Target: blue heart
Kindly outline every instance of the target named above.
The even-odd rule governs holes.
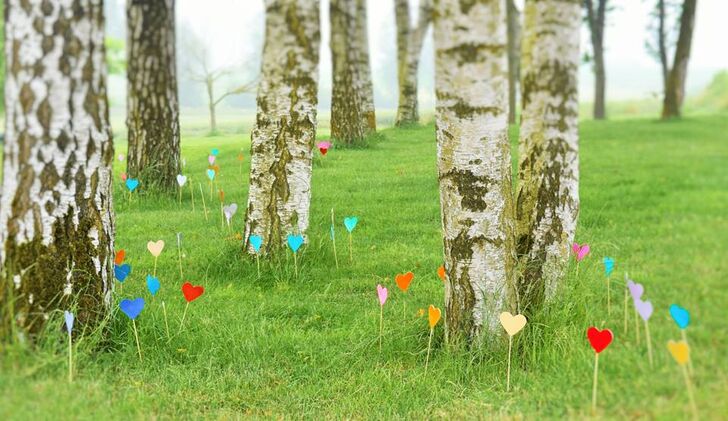
[[[64,311],[65,324],[68,334],[70,335],[72,331],[75,319],[74,314],[68,311]]]
[[[215,176],[215,171],[213,169],[209,169],[206,171],[207,175],[207,176],[211,181],[214,180]]]
[[[609,275],[613,272],[614,266],[614,261],[612,258],[608,257],[604,257],[603,260],[606,276],[611,276]]]
[[[148,274],[146,278],[147,286],[148,289],[152,296],[155,296],[158,291],[159,290],[161,285],[159,279]]]
[[[356,226],[358,222],[358,218],[356,217],[346,217],[344,220],[344,224],[349,233],[353,231]]]
[[[129,191],[132,192],[137,188],[139,184],[139,180],[137,179],[128,178],[125,183]]]
[[[145,302],[143,298],[137,298],[133,300],[126,299],[122,300],[119,305],[122,312],[123,312],[132,320],[136,319],[139,315],[145,306]]]
[[[217,148],[215,148],[211,150],[211,155],[216,156],[218,155],[219,151]]]
[[[304,239],[302,235],[293,235],[289,234],[287,238],[287,242],[289,246],[294,253],[296,253],[299,248],[303,245],[304,241]]]
[[[257,235],[251,235],[249,238],[249,242],[253,247],[256,253],[259,253],[263,242],[262,237],[261,237]]]
[[[672,304],[669,309],[670,314],[680,329],[685,329],[689,325],[690,319],[689,312],[685,309],[676,304]]]
[[[115,265],[114,268],[114,274],[116,279],[120,282],[124,282],[126,278],[127,278],[131,271],[131,266],[128,264],[124,264],[120,265]]]

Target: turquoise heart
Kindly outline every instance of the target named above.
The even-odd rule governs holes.
[[[299,248],[303,245],[304,241],[304,239],[302,235],[291,235],[289,234],[287,238],[287,242],[289,246],[294,253],[296,253]]]
[[[685,309],[676,304],[672,304],[669,309],[670,314],[677,325],[680,329],[684,329],[689,326],[690,319],[689,312]]]
[[[130,192],[132,192],[137,188],[139,184],[139,180],[138,179],[134,179],[128,178],[125,183],[126,186]]]
[[[257,235],[251,235],[249,238],[249,242],[252,246],[253,247],[255,252],[259,254],[262,244],[262,237],[261,237]]]
[[[610,276],[613,271],[614,267],[614,261],[612,258],[608,257],[604,257],[603,260],[605,271],[607,277]]]
[[[355,217],[346,217],[344,220],[344,224],[348,232],[351,233],[355,228],[358,222],[358,218],[354,216]]]
[[[155,296],[158,291],[159,290],[161,285],[159,279],[148,274],[146,278],[147,286],[148,289],[152,296]]]
[[[211,150],[211,155],[216,156],[218,155],[219,151],[217,148],[215,148]]]
[[[116,279],[120,282],[124,282],[126,278],[127,278],[131,271],[131,266],[128,264],[123,264],[121,265],[114,265],[114,274]]]
[[[211,181],[214,180],[215,176],[215,171],[213,169],[209,169],[206,171],[207,175],[207,176]]]
[[[127,299],[122,300],[119,305],[122,312],[124,312],[130,320],[135,320],[139,315],[145,306],[145,302],[143,298],[137,298],[133,300]]]

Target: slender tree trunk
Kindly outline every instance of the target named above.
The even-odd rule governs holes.
[[[305,235],[309,222],[309,211],[311,192],[312,154],[315,138],[320,35],[319,4],[318,0],[267,0],[266,5],[266,31],[262,62],[262,75],[257,98],[258,108],[256,123],[252,136],[250,182],[245,234],[246,244],[251,234],[263,237],[263,253],[271,252],[284,246],[288,233]]]
[[[411,92],[405,92],[405,89],[410,87],[405,85],[407,82],[406,77],[408,62],[408,48],[410,33],[410,23],[409,0],[394,0],[395,8],[396,37],[397,51],[397,60],[398,82],[399,94],[397,114],[395,120],[395,125],[400,126],[404,124],[404,115],[403,104],[406,100],[406,96],[411,96]]]
[[[353,45],[358,51],[356,65],[358,69],[356,73],[360,78],[359,83],[362,101],[362,124],[365,135],[369,135],[376,132],[376,119],[374,103],[374,95],[369,54],[368,34],[367,23],[367,11],[366,0],[356,0],[356,6],[357,10],[355,15],[356,27],[355,37]]]
[[[594,106],[593,115],[594,119],[599,120],[606,119],[606,72],[604,58],[604,48],[603,43],[606,14],[607,0],[597,0],[597,10],[595,11],[591,0],[584,0],[587,11],[587,19],[590,29],[594,63],[595,85]]]
[[[520,13],[513,0],[507,0],[507,15],[508,37],[508,63],[509,85],[509,123],[512,124],[516,123],[517,95],[518,87],[520,76],[520,58],[521,36]]]
[[[363,125],[365,112],[363,108],[363,90],[359,88],[360,78],[358,74],[359,50],[353,43],[356,36],[356,0],[330,0],[330,15],[331,31],[330,44],[333,65],[332,72],[333,81],[332,88],[331,121],[331,137],[340,142],[347,145],[361,143],[369,131]]]
[[[515,234],[511,181],[511,157],[508,136],[507,93],[508,89],[506,16],[505,1],[489,0],[464,4],[457,0],[439,0],[435,7],[435,27],[438,161],[446,278],[445,300],[447,341],[453,343],[477,341],[485,330],[494,333],[500,333],[498,316],[502,310],[513,310],[513,271],[515,260],[514,238]]]
[[[0,280],[0,308],[7,310],[1,330],[21,328],[35,334],[53,310],[77,308],[77,320],[89,329],[108,311],[112,288],[114,221],[111,196],[113,147],[108,117],[103,8],[101,1],[77,0],[61,2],[29,2],[22,0],[6,0],[6,49],[7,70],[5,90],[6,126],[2,196],[0,203],[0,258],[4,272]]]
[[[575,232],[579,207],[578,104],[578,81],[581,7],[580,0],[526,0],[522,59],[523,73],[523,106],[519,144],[519,178],[517,200],[517,249],[520,260],[519,293],[519,311],[529,313],[546,299],[553,297],[562,278]]]
[[[398,67],[399,97],[397,114],[395,120],[395,126],[415,124],[419,121],[417,90],[418,83],[417,79],[420,54],[427,30],[432,20],[432,0],[421,0],[420,4],[418,22],[414,28],[409,27],[409,11],[402,8],[399,3],[408,4],[408,0],[397,0],[398,48]],[[407,29],[404,35],[400,32],[399,27],[406,24]],[[400,52],[401,36],[404,36],[404,51]],[[401,15],[406,12],[407,20]]]
[[[657,8],[658,26],[658,35],[657,39],[658,43],[658,53],[660,61],[663,79],[663,89],[666,85],[669,73],[669,67],[667,55],[666,22],[666,11],[665,0],[658,0]]]
[[[214,81],[209,75],[206,81],[206,88],[208,96],[208,104],[210,123],[210,133],[213,134],[217,133],[216,114],[216,103],[214,97]]]
[[[682,12],[680,20],[680,29],[672,68],[669,73],[665,89],[662,114],[663,119],[677,118],[681,116],[681,107],[684,100],[685,90],[685,84],[691,47],[693,33],[694,29],[697,0],[685,0],[683,3]]]
[[[128,60],[127,71],[127,110],[128,148],[127,171],[130,177],[140,178],[143,186],[155,186],[161,189],[171,191],[177,188],[176,178],[180,167],[179,102],[178,104],[175,41],[175,0],[128,0],[127,5]]]

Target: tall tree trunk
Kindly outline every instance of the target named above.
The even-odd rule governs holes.
[[[604,34],[607,4],[607,0],[597,0],[597,9],[595,12],[592,0],[584,0],[587,11],[587,21],[590,29],[594,63],[595,87],[593,117],[597,120],[601,120],[606,118],[606,72],[604,58]]]
[[[208,96],[208,104],[210,124],[210,133],[213,134],[217,133],[216,114],[216,104],[214,96],[214,81],[211,76],[208,76],[206,80],[206,89]]]
[[[658,53],[660,61],[663,79],[663,89],[666,85],[669,73],[669,67],[667,55],[666,17],[666,9],[665,0],[658,0],[657,7],[658,31],[657,41],[658,43]]]
[[[331,137],[340,142],[347,145],[361,143],[369,132],[363,125],[365,111],[363,106],[365,93],[360,88],[360,78],[358,74],[359,50],[354,44],[357,29],[356,14],[356,0],[330,0],[330,16],[331,30],[330,45],[332,56],[332,75],[333,81],[332,88],[331,121]]]
[[[305,235],[309,222],[309,210],[311,193],[312,155],[315,138],[320,35],[319,4],[318,0],[267,0],[266,5],[266,31],[262,62],[262,75],[257,98],[258,108],[255,128],[252,134],[250,182],[245,235],[246,245],[251,233],[264,238],[264,253],[273,251],[285,245],[288,233]]]
[[[410,28],[409,17],[408,0],[396,0],[396,7],[398,34],[398,75],[399,97],[397,114],[395,120],[395,126],[402,126],[419,122],[417,90],[418,83],[417,79],[420,55],[425,36],[432,19],[432,0],[420,0],[418,23],[414,28]],[[404,27],[404,32],[399,28]]]
[[[515,260],[514,240],[515,234],[511,179],[511,156],[508,138],[507,93],[508,87],[506,17],[505,2],[501,0],[487,0],[464,4],[457,0],[438,0],[435,7],[436,90],[437,94],[436,112],[440,193],[446,276],[447,281],[445,295],[447,338],[452,343],[477,341],[483,331],[500,332],[498,316],[502,310],[514,310],[512,299],[514,287],[512,277]]]
[[[366,0],[356,0],[356,28],[355,37],[353,45],[358,51],[356,65],[358,69],[356,73],[359,77],[359,83],[362,101],[362,124],[365,136],[376,132],[376,119],[374,103],[374,94],[372,81],[368,39],[367,18],[367,11]]]
[[[685,84],[695,22],[696,6],[697,0],[684,0],[682,10],[680,21],[680,28],[672,69],[670,70],[665,88],[665,93],[663,103],[662,118],[667,119],[680,117],[681,113],[681,107],[684,100],[685,90]]]
[[[553,297],[568,262],[570,246],[574,238],[579,207],[578,104],[578,81],[581,11],[580,0],[526,0],[522,59],[523,73],[523,105],[519,144],[519,178],[517,200],[517,246],[520,274],[518,281],[519,311],[529,313],[546,299]]]
[[[143,186],[153,186],[169,191],[177,189],[176,177],[180,168],[180,142],[175,43],[175,0],[128,0],[127,5],[128,60],[127,69],[127,110],[128,148],[127,171],[130,177],[140,178]]]
[[[5,89],[6,125],[2,195],[0,202],[0,259],[5,274],[0,278],[0,302],[10,318],[0,330],[20,328],[34,333],[40,330],[45,320],[54,309],[70,309],[75,302],[79,322],[90,328],[108,311],[112,287],[114,220],[111,197],[113,146],[108,116],[104,38],[103,3],[90,0],[77,0],[61,2],[29,2],[21,0],[6,0],[6,49],[7,72]]]
[[[507,16],[508,38],[508,63],[509,85],[509,124],[516,124],[517,96],[518,87],[520,76],[520,59],[521,37],[520,13],[513,0],[507,0]]]

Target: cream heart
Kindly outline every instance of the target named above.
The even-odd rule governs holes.
[[[158,257],[161,253],[164,248],[165,244],[164,240],[159,240],[155,242],[149,241],[147,244],[147,248],[150,253],[155,257]]]
[[[509,312],[504,312],[500,314],[500,321],[503,327],[506,331],[509,336],[513,336],[523,329],[527,322],[526,317],[520,314],[514,316]]]

